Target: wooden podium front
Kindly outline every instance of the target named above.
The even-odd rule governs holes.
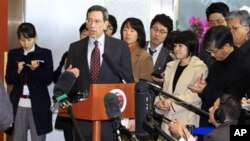
[[[122,118],[134,118],[134,91],[135,83],[131,83],[127,84],[91,84],[88,99],[82,101],[77,103],[73,104],[72,108],[76,119],[86,120],[90,120],[93,121],[93,137],[92,141],[101,141],[101,120],[108,120],[107,116],[104,103],[104,98],[106,94],[115,89],[119,89],[123,91],[125,95],[127,103],[125,108],[123,112],[122,113]],[[67,110],[59,109],[59,116],[67,116],[69,115],[65,115],[66,111]]]

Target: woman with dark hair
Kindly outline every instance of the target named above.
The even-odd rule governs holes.
[[[127,18],[123,23],[121,29],[121,39],[128,43],[130,50],[131,53],[132,69],[135,83],[139,81],[139,79],[145,79],[151,81],[152,79],[151,74],[153,71],[153,63],[152,58],[143,48],[145,45],[146,41],[146,37],[143,23],[139,19],[135,18]]]
[[[13,105],[15,119],[14,124],[14,141],[27,141],[28,133],[29,129],[32,141],[46,141],[46,134],[52,131],[52,115],[50,109],[51,102],[48,87],[51,84],[53,76],[53,66],[52,55],[51,50],[44,48],[39,47],[36,43],[36,31],[34,25],[30,23],[23,23],[18,26],[17,32],[17,37],[21,47],[14,49],[10,50],[8,54],[8,59],[6,71],[6,76],[5,76],[7,84],[14,86],[10,93],[10,98]]]
[[[208,71],[207,66],[199,58],[195,56],[197,52],[198,44],[199,46],[198,40],[195,34],[191,31],[183,31],[178,33],[174,39],[174,54],[177,59],[168,63],[165,72],[165,78],[163,86],[163,90],[168,93],[182,100],[199,108],[201,107],[201,100],[197,93],[195,93],[188,89],[188,87],[192,87],[192,82],[193,84],[198,77],[201,81],[207,77]],[[193,125],[197,127],[199,124],[199,115],[179,105],[173,101],[162,95],[158,95],[155,100],[156,112],[157,112],[172,120],[177,119],[181,121],[187,125]],[[162,129],[169,134],[168,127],[167,123],[163,119],[162,125]],[[161,140],[161,137],[158,138]]]
[[[146,41],[146,37],[143,23],[139,19],[135,18],[127,18],[123,23],[121,27],[120,34],[121,32],[121,39],[128,43],[129,49],[130,47],[131,58],[132,70],[134,78],[134,81],[137,82],[141,79],[145,79],[151,81],[152,81],[151,73],[153,72],[153,62],[152,58],[143,48],[145,45]],[[135,131],[135,120],[130,120],[128,125],[128,129],[131,131]]]

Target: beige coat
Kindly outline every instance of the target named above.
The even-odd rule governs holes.
[[[168,93],[173,95],[186,102],[200,108],[202,103],[200,98],[197,93],[194,93],[189,90],[187,86],[192,83],[203,74],[203,79],[207,78],[208,73],[208,69],[204,62],[199,59],[198,57],[194,56],[193,56],[190,61],[188,65],[183,71],[177,82],[176,87],[174,93],[172,90],[173,85],[173,81],[177,67],[180,61],[178,60],[172,61],[168,63],[165,72],[165,79],[163,87],[163,90]],[[171,99],[168,100],[170,100],[172,105],[169,110],[169,111],[165,112],[167,111],[155,110],[159,113],[164,114],[164,116],[172,120],[177,119],[181,121],[185,124],[195,125],[197,127],[199,124],[199,115],[195,114],[194,112],[190,111],[183,107],[178,105]],[[164,121],[162,124],[162,129],[168,133],[169,133],[168,129],[168,125]],[[159,96],[155,98],[155,103],[159,101]]]
[[[132,69],[135,82],[138,82],[140,78],[141,79],[145,79],[151,81],[152,81],[152,77],[151,75],[153,71],[153,62],[152,58],[145,50],[140,48],[141,47],[136,47],[135,50],[134,49],[132,53],[131,51],[131,55]]]

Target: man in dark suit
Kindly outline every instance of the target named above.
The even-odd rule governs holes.
[[[72,65],[73,68],[78,68],[80,71],[80,76],[77,78],[75,86],[79,91],[84,91],[89,90],[90,84],[96,83],[100,84],[107,83],[121,83],[120,77],[115,74],[102,57],[103,53],[112,58],[114,64],[118,67],[120,71],[124,76],[127,82],[133,82],[133,78],[131,65],[130,54],[128,46],[125,42],[105,35],[103,31],[107,28],[108,22],[108,14],[107,9],[98,5],[96,5],[89,8],[87,12],[86,18],[86,22],[89,33],[89,37],[87,37],[79,41],[75,42],[70,45],[66,66]],[[102,121],[101,126],[101,141],[112,141],[117,140],[116,136],[112,130],[111,122],[107,121]],[[92,122],[85,120],[77,120],[79,126],[82,134],[85,141],[92,141]],[[74,141],[79,141],[76,132],[74,132]],[[95,110],[98,112],[98,109]]]
[[[158,16],[157,14],[151,22],[150,29],[150,41],[148,42],[147,43],[144,49],[151,55],[153,59],[154,69],[154,73],[152,74],[153,78],[153,80],[159,84],[163,84],[163,79],[161,75],[161,73],[163,73],[166,67],[167,62],[172,61],[172,59],[170,55],[170,51],[164,44],[165,41],[169,34],[170,33],[172,32],[173,28],[173,23],[172,19],[168,16],[164,14],[159,14]]]
[[[51,132],[52,130],[52,115],[50,109],[51,102],[50,97],[48,90],[48,85],[52,83],[53,69],[52,52],[48,49],[42,48],[38,46],[35,42],[36,35],[36,31],[34,25],[30,23],[22,23],[18,28],[17,32],[18,38],[21,48],[13,49],[8,52],[8,59],[6,71],[6,76],[5,76],[7,84],[14,86],[10,93],[10,98],[13,105],[14,113],[15,117],[14,128],[14,141],[27,141],[27,133],[28,129],[30,129],[32,141],[46,141],[46,133]]]

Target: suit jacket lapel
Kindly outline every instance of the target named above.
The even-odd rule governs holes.
[[[166,69],[163,67],[166,67],[166,64],[163,63],[166,63],[166,54],[167,56],[166,49],[163,47],[162,47],[159,54],[154,66],[154,70],[162,69]]]
[[[78,61],[82,61],[83,62],[79,64],[84,66],[81,68],[86,68],[85,72],[87,73],[87,76],[89,76],[88,79],[89,82],[90,80],[90,70],[88,62],[88,56],[87,58],[88,54],[88,44],[89,37],[86,38],[88,38],[86,41],[85,39],[83,43],[82,41],[81,49],[83,49],[79,51],[83,53],[83,55],[79,56],[82,58]]]

